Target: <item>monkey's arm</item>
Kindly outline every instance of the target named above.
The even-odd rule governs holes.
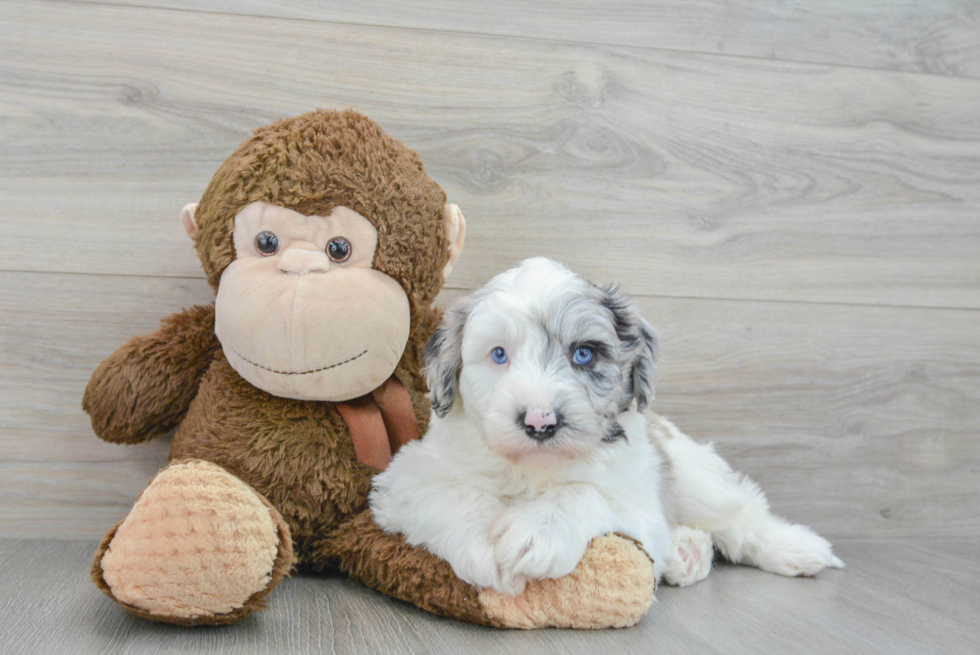
[[[422,547],[409,546],[402,535],[385,533],[374,521],[369,509],[344,522],[328,539],[313,545],[311,557],[315,566],[334,562],[350,576],[379,591],[439,615],[495,627],[524,629],[550,627],[589,629],[632,626],[645,614],[652,603],[655,581],[649,557],[631,540],[617,535],[609,535],[593,540],[575,571],[563,578],[530,581],[524,593],[516,597],[506,595],[489,588],[480,590],[460,580],[449,565]]]
[[[89,414],[95,434],[105,441],[131,444],[146,441],[166,433],[178,424],[197,392],[200,380],[220,345],[214,333],[214,304],[187,308],[163,320],[161,328],[152,334],[132,338],[102,363],[94,373],[85,390],[82,407]]]
[[[435,614],[479,624],[506,627],[488,613],[479,599],[479,590],[456,577],[450,565],[423,548],[410,546],[401,535],[385,533],[374,521],[369,509],[345,522],[314,554],[313,560],[337,557],[341,571],[383,593],[408,602]]]

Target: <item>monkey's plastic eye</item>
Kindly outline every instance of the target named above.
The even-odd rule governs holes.
[[[270,256],[278,252],[279,248],[279,242],[278,238],[273,232],[267,231],[263,231],[256,236],[255,242],[255,246],[259,253],[265,256]]]
[[[335,237],[329,241],[326,248],[326,252],[329,258],[334,262],[341,263],[348,260],[351,256],[353,248],[349,241],[345,238],[341,237]]]
[[[499,365],[505,364],[508,360],[507,354],[504,348],[500,347],[496,347],[491,351],[490,355],[493,362]]]
[[[573,363],[580,365],[588,365],[592,360],[594,355],[592,349],[586,346],[582,346],[577,348],[573,356]]]

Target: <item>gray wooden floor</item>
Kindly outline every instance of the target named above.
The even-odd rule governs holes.
[[[836,548],[849,565],[844,571],[828,571],[813,579],[788,579],[743,567],[720,565],[704,582],[685,589],[661,588],[656,606],[632,629],[588,632],[558,630],[500,631],[437,618],[344,579],[297,578],[286,580],[273,596],[268,610],[230,627],[190,629],[149,623],[132,617],[94,591],[84,572],[96,543],[87,541],[0,540],[0,615],[5,620],[0,635],[0,651],[6,655],[45,653],[99,654],[134,653],[322,653],[365,654],[424,652],[440,654],[506,652],[514,655],[550,653],[723,653],[727,654],[862,653],[975,653],[980,631],[976,616],[980,593],[975,582],[980,574],[980,546],[966,540],[844,540]]]
[[[0,540],[0,625],[0,653],[223,651],[347,651],[470,650],[680,652],[968,652],[978,633],[968,626],[980,603],[980,191],[980,3],[976,0],[660,0],[337,1],[307,0],[106,0],[94,2],[0,0]],[[849,568],[810,580],[788,580],[728,566],[689,590],[663,589],[660,604],[637,629],[594,634],[492,632],[435,619],[345,581],[297,579],[284,584],[267,613],[226,630],[185,631],[133,622],[84,581],[91,543],[123,515],[167,455],[166,440],[128,448],[97,441],[79,404],[85,383],[97,364],[132,334],[151,331],[166,314],[212,297],[177,217],[182,206],[199,198],[215,169],[253,127],[317,107],[357,107],[421,152],[432,174],[463,209],[470,227],[467,248],[440,302],[446,302],[529,255],[551,255],[596,280],[621,282],[659,331],[665,348],[656,408],[697,438],[714,441],[722,454],[764,486],[776,511],[834,538]]]

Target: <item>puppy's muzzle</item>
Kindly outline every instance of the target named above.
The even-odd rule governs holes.
[[[539,409],[530,409],[522,412],[518,418],[518,423],[527,435],[536,441],[543,442],[553,437],[555,433],[562,425],[562,420],[561,413],[552,409]]]

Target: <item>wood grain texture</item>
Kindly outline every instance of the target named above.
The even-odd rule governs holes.
[[[651,0],[640,2],[625,0],[498,0],[490,3],[473,0],[434,0],[426,2],[375,0],[352,2],[325,2],[317,0],[97,0],[101,3],[123,4],[372,25],[456,31],[639,47],[898,70],[980,78],[980,7],[972,0],[863,0],[859,2],[844,0]]]
[[[351,653],[458,652],[973,653],[978,639],[980,438],[980,87],[980,37],[980,6],[973,0],[823,0],[607,0],[320,2],[312,0],[108,0],[97,2],[0,2],[0,541],[0,653]],[[82,391],[96,365],[132,335],[152,331],[163,316],[213,297],[176,217],[184,203],[198,199],[217,166],[255,127],[317,106],[359,108],[418,150],[470,222],[469,243],[441,304],[529,255],[550,254],[598,281],[621,281],[659,331],[665,348],[656,408],[763,484],[777,512],[830,536],[849,568],[798,581],[724,565],[692,589],[661,589],[658,604],[636,629],[587,633],[494,631],[442,620],[342,579],[286,580],[266,612],[229,628],[190,630],[136,621],[101,596],[85,575],[96,538],[123,516],[168,455],[168,439],[127,447],[99,442],[80,407]]]
[[[697,439],[716,441],[720,453],[763,485],[776,511],[832,537],[980,537],[980,519],[973,510],[980,467],[980,343],[980,312],[969,311],[638,297],[639,309],[657,326],[665,348],[656,408]],[[79,406],[82,391],[96,365],[131,335],[155,330],[158,320],[186,305],[211,301],[211,290],[200,280],[0,272],[0,523],[5,535],[23,537],[95,538],[126,513],[151,476],[166,462],[167,439],[132,447],[98,442]],[[447,303],[462,292],[449,290],[439,300]]]
[[[192,277],[202,274],[175,217],[184,203],[197,199],[217,166],[255,126],[318,106],[357,106],[423,153],[433,175],[470,219],[470,242],[450,284],[468,289],[524,257],[537,254],[559,257],[587,275],[617,278],[633,293],[681,297],[785,300],[980,308],[980,121],[980,81],[654,50],[127,7],[5,2],[0,30],[0,191],[5,234],[0,249],[4,269]]]
[[[0,540],[0,652],[10,655],[65,653],[114,655],[118,653],[255,653],[313,653],[376,654],[424,652],[436,654],[507,652],[516,655],[547,653],[726,653],[903,654],[942,653],[946,655],[974,654],[979,632],[974,611],[979,602],[980,546],[977,541],[843,541],[835,548],[849,564],[844,571],[826,571],[814,579],[789,579],[742,567],[718,565],[705,581],[684,589],[662,587],[658,592],[659,603],[632,629],[578,632],[562,630],[502,631],[441,619],[342,579],[298,577],[287,580],[272,594],[269,609],[230,627],[191,629],[145,622],[128,615],[101,594],[84,575],[96,542]]]

